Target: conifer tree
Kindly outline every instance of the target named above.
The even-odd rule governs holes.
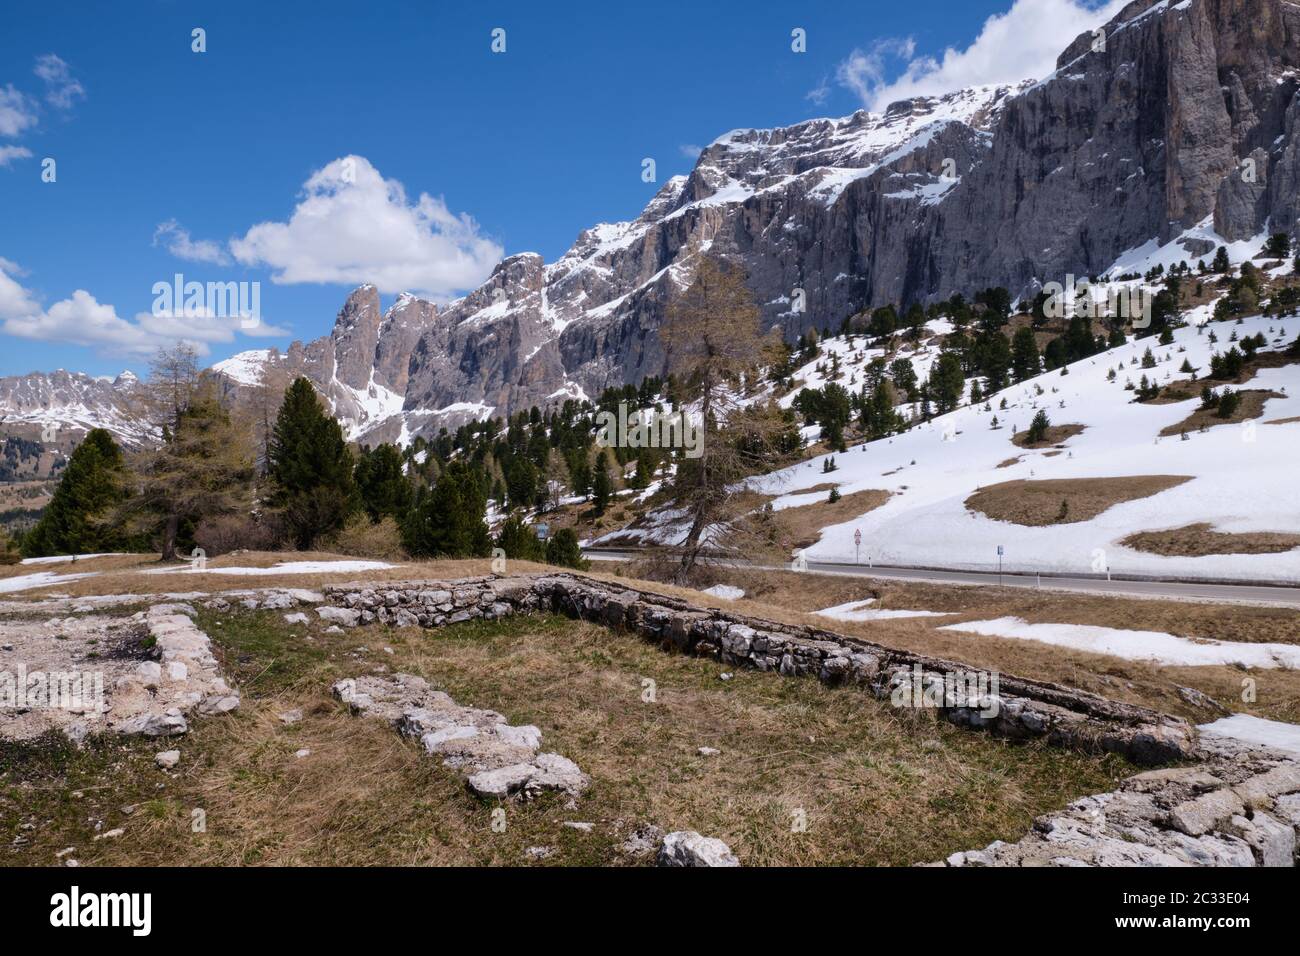
[[[776,456],[775,447],[788,432],[788,422],[776,405],[737,407],[733,397],[737,385],[754,378],[755,370],[764,364],[771,344],[762,331],[759,311],[740,268],[702,254],[689,284],[670,304],[659,332],[669,369],[680,385],[680,394],[673,396],[692,408],[701,430],[698,457],[680,459],[671,488],[690,528],[676,548],[682,557],[674,581],[685,585],[703,550],[721,548],[743,518],[727,490],[740,477]]]
[[[545,548],[535,532],[525,524],[519,515],[513,513],[504,522],[495,542],[496,546],[504,551],[507,558],[540,562],[545,560]]]
[[[1026,326],[1016,331],[1012,343],[1012,362],[1013,376],[1016,383],[1021,383],[1040,374],[1042,369],[1041,359],[1033,329]]]
[[[1031,423],[1026,440],[1028,444],[1036,444],[1046,440],[1051,424],[1045,410],[1040,409],[1035,416]]]
[[[173,427],[166,430],[161,445],[142,454],[138,470],[141,491],[128,511],[136,522],[157,530],[163,560],[175,560],[180,549],[189,549],[191,533],[200,520],[233,514],[251,508],[254,454],[247,430],[236,428],[210,385],[197,387],[180,409]]]
[[[468,465],[461,461],[453,461],[448,464],[433,489],[421,489],[403,527],[403,538],[406,549],[414,556],[435,557],[486,557],[491,553],[492,541],[485,520],[486,496],[479,478]]]
[[[612,496],[613,487],[610,475],[610,466],[607,451],[602,449],[597,457],[592,480],[592,499],[594,508],[597,515],[603,515]]]
[[[383,516],[390,516],[400,522],[410,506],[412,495],[411,483],[406,476],[401,453],[393,444],[383,443],[372,450],[363,449],[354,472],[354,477],[361,502],[372,522],[378,522]]]
[[[282,511],[286,525],[297,547],[309,550],[318,537],[341,529],[358,504],[353,473],[353,458],[337,421],[327,413],[309,380],[299,376],[287,390],[273,429],[269,450],[268,475],[274,485],[270,503]]]
[[[583,570],[589,568],[589,562],[582,557],[577,535],[573,528],[563,528],[556,532],[548,541],[546,545],[546,561],[551,564]]]
[[[97,428],[90,431],[72,453],[51,499],[37,523],[24,537],[22,551],[25,556],[34,557],[67,554],[101,553],[122,547],[122,534],[111,519],[115,508],[121,504],[126,492],[127,478],[122,451],[107,430]]]

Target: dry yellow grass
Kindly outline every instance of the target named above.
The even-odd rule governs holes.
[[[725,839],[745,864],[910,864],[1021,835],[1034,817],[1085,793],[1106,790],[1133,769],[1113,757],[1090,757],[1040,745],[1016,745],[892,708],[857,691],[747,670],[722,683],[717,663],[660,651],[632,636],[558,618],[533,618],[428,631],[373,626],[330,636],[318,626],[291,629],[273,612],[239,612],[203,619],[244,691],[244,705],[229,718],[200,720],[179,744],[183,760],[173,776],[152,766],[157,741],[95,741],[87,751],[0,752],[0,847],[22,831],[30,842],[6,853],[5,863],[47,865],[68,845],[83,865],[208,865],[273,864],[367,865],[526,864],[528,846],[555,847],[545,864],[620,865],[636,862],[618,848],[639,824],[692,829]],[[472,797],[459,778],[378,721],[348,716],[325,692],[330,681],[374,670],[379,665],[423,675],[460,700],[542,728],[545,747],[574,758],[594,781],[574,807],[551,795],[528,804],[506,803],[505,830],[492,830],[493,803]],[[95,842],[94,820],[126,830],[120,837]],[[292,706],[304,709],[303,722],[286,728],[275,715]],[[206,813],[205,833],[192,833],[193,810]],[[642,700],[646,679],[656,682],[656,701]],[[562,826],[573,820],[594,824],[589,834]],[[797,814],[807,817],[806,832],[791,828]],[[700,746],[717,747],[721,753],[702,757]]]
[[[1198,408],[1184,419],[1161,430],[1160,435],[1166,437],[1197,431],[1222,425],[1235,424],[1262,417],[1266,403],[1269,399],[1285,397],[1279,393],[1269,390],[1243,390],[1236,393],[1241,400],[1234,413],[1227,417],[1221,417],[1215,409]]]
[[[207,560],[207,572],[189,572],[187,563],[161,563],[157,554],[136,554],[95,558],[44,565],[16,565],[0,568],[0,580],[43,572],[61,575],[94,572],[94,577],[62,582],[0,596],[12,600],[38,599],[53,594],[67,594],[76,597],[90,595],[207,592],[273,587],[317,588],[324,584],[362,580],[375,582],[403,580],[424,577],[466,577],[491,574],[491,559],[389,561],[391,568],[377,570],[275,574],[272,568],[279,563],[365,560],[323,551],[317,552],[234,552]],[[524,561],[510,561],[510,572],[555,571],[556,567]],[[217,568],[267,568],[268,574],[240,575],[212,573]],[[165,569],[176,569],[167,573],[148,573]]]
[[[1017,480],[985,487],[966,499],[965,506],[992,519],[1028,526],[1041,526],[1088,521],[1117,504],[1152,496],[1191,480],[1188,476],[1151,475],[1120,477],[1076,479]]]
[[[1300,672],[1282,669],[1245,671],[1231,666],[1168,667],[1080,652],[1033,642],[937,630],[948,624],[1013,616],[1035,623],[1065,623],[1162,632],[1187,637],[1230,641],[1300,643],[1300,611],[1287,608],[1139,599],[1073,592],[934,583],[739,569],[720,572],[723,579],[746,590],[746,598],[728,603],[695,593],[693,600],[769,619],[824,628],[893,647],[960,661],[970,665],[1076,687],[1116,700],[1140,704],[1202,722],[1218,715],[1192,705],[1178,693],[1180,687],[1194,688],[1210,696],[1225,709],[1300,724]],[[947,612],[945,617],[850,622],[827,619],[810,612],[864,598],[877,598],[877,607]],[[692,593],[658,584],[640,586],[690,599]],[[1246,677],[1255,682],[1256,700],[1242,700]]]
[[[891,492],[874,489],[868,489],[841,496],[838,501],[832,503],[827,500],[829,492],[807,504],[779,510],[774,517],[791,548],[803,548],[815,543],[820,537],[822,528],[848,521],[881,507],[890,498]]]
[[[1121,545],[1140,551],[1169,556],[1196,556],[1234,554],[1262,554],[1283,553],[1300,547],[1300,535],[1276,532],[1260,532],[1228,533],[1215,531],[1210,523],[1196,523],[1182,528],[1134,533],[1122,540]]]
[[[1069,439],[1083,432],[1087,426],[1077,423],[1049,426],[1044,439],[1033,443],[1028,442],[1029,434],[1028,430],[1020,431],[1011,438],[1012,443],[1020,448],[1031,449],[1039,449],[1062,445]]]

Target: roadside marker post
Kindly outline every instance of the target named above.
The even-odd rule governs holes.
[[[855,551],[855,564],[860,565],[860,546],[862,537],[860,529],[854,531]]]
[[[1002,545],[997,545],[998,563],[998,569],[999,585],[1001,586],[1002,582],[1004,546]]]

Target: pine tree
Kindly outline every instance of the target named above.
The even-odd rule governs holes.
[[[519,515],[513,513],[504,522],[495,542],[495,546],[503,550],[507,558],[540,562],[545,559],[545,548],[535,532],[525,524]]]
[[[613,486],[609,472],[610,468],[607,451],[602,449],[596,460],[592,482],[592,501],[596,515],[603,515],[613,494]]]
[[[505,467],[507,494],[512,507],[528,509],[535,505],[538,497],[538,476],[537,469],[532,460],[523,455],[516,455]]]
[[[1046,440],[1051,423],[1045,411],[1040,409],[1032,421],[1026,437],[1027,444],[1036,444]]]
[[[1015,333],[1012,343],[1012,362],[1013,376],[1016,383],[1021,383],[1040,374],[1042,364],[1034,331],[1029,327],[1023,327]]]
[[[461,461],[451,461],[432,489],[421,488],[403,526],[403,542],[410,555],[422,557],[486,557],[491,553],[492,541],[485,521],[486,497],[478,477],[468,465]]]
[[[944,352],[939,358],[931,372],[930,385],[939,413],[944,413],[956,408],[963,395],[965,380],[959,356],[952,352]]]
[[[22,547],[23,554],[28,557],[106,552],[122,548],[123,536],[110,520],[114,507],[120,505],[126,493],[127,478],[123,454],[109,433],[102,429],[91,429],[72,453],[51,499],[37,523],[25,536]]]
[[[309,380],[299,376],[287,390],[278,414],[270,442],[268,475],[274,487],[270,500],[272,506],[282,510],[287,527],[299,549],[309,550],[317,538],[341,529],[358,505],[353,474],[353,457],[345,442],[339,423],[326,412]]]
[[[546,561],[550,564],[584,570],[589,567],[589,562],[582,557],[576,532],[571,528],[562,528],[554,534],[546,544]]]
[[[654,460],[650,449],[643,448],[638,451],[636,462],[636,469],[630,484],[631,489],[644,490],[651,482],[655,468]]]
[[[372,522],[377,522],[384,516],[391,516],[400,523],[410,506],[412,495],[412,486],[406,476],[401,452],[395,445],[383,443],[373,449],[363,449],[354,471],[354,478],[360,500]]]

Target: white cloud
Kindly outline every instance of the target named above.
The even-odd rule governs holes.
[[[880,40],[867,51],[857,49],[837,68],[837,82],[854,93],[867,108],[878,111],[895,101],[920,96],[941,94],[973,86],[1011,84],[1027,78],[1042,78],[1054,71],[1057,57],[1079,34],[1105,23],[1131,1],[1109,0],[1099,5],[1095,0],[1016,0],[1007,12],[988,17],[976,39],[966,49],[947,48],[940,57],[916,56],[911,39]],[[886,80],[892,60],[896,77]]]
[[[28,315],[40,310],[39,307],[29,291],[13,277],[25,275],[24,271],[14,263],[4,258],[0,258],[0,319]]]
[[[886,62],[891,59],[914,62],[915,44],[911,38],[888,38],[876,41],[868,51],[856,49],[837,67],[836,78],[840,85],[852,91],[865,105],[874,98],[876,91],[885,86]]]
[[[20,338],[93,348],[106,355],[149,356],[159,348],[183,342],[193,345],[201,356],[209,353],[209,343],[231,343],[239,333],[255,337],[288,335],[287,331],[262,322],[249,330],[239,316],[221,317],[200,309],[197,314],[139,313],[131,320],[120,318],[112,305],[100,302],[88,292],[80,289],[46,309],[13,277],[24,274],[15,264],[0,257],[0,331]]]
[[[829,97],[831,91],[827,77],[823,77],[817,87],[807,93],[805,98],[820,106],[824,104]]]
[[[34,125],[37,120],[35,106],[29,98],[10,84],[0,89],[0,135],[8,137],[18,136],[27,128]]]
[[[31,151],[25,147],[15,146],[0,146],[0,168],[5,168],[11,165],[12,161],[16,159],[28,158],[32,156]]]
[[[61,109],[69,109],[76,98],[85,96],[84,88],[71,74],[66,62],[54,54],[46,54],[37,58],[34,72],[45,84],[47,101]],[[16,138],[38,122],[38,102],[9,83],[0,88],[0,137]],[[15,145],[0,146],[0,169],[10,167],[15,159],[28,158],[33,155],[27,147]]]
[[[679,146],[679,151],[682,156],[693,161],[698,159],[703,150],[703,148],[695,144],[683,144]]]
[[[504,254],[501,245],[480,235],[477,223],[469,215],[451,213],[443,200],[421,193],[414,203],[408,202],[404,187],[397,180],[385,180],[366,158],[353,155],[337,159],[312,175],[304,185],[304,195],[287,222],[264,222],[251,227],[242,239],[231,240],[230,249],[237,261],[249,266],[264,265],[274,270],[273,281],[283,284],[312,283],[358,284],[370,281],[386,294],[410,290],[439,300],[481,284]]]
[[[170,254],[183,260],[221,265],[230,264],[230,258],[218,242],[211,240],[193,240],[188,230],[184,229],[174,218],[158,225],[155,230],[152,243],[155,247],[162,243]]]
[[[85,98],[85,91],[81,84],[72,76],[68,64],[55,54],[51,53],[37,57],[34,72],[46,85],[46,100],[59,109],[70,109],[77,97]]]

